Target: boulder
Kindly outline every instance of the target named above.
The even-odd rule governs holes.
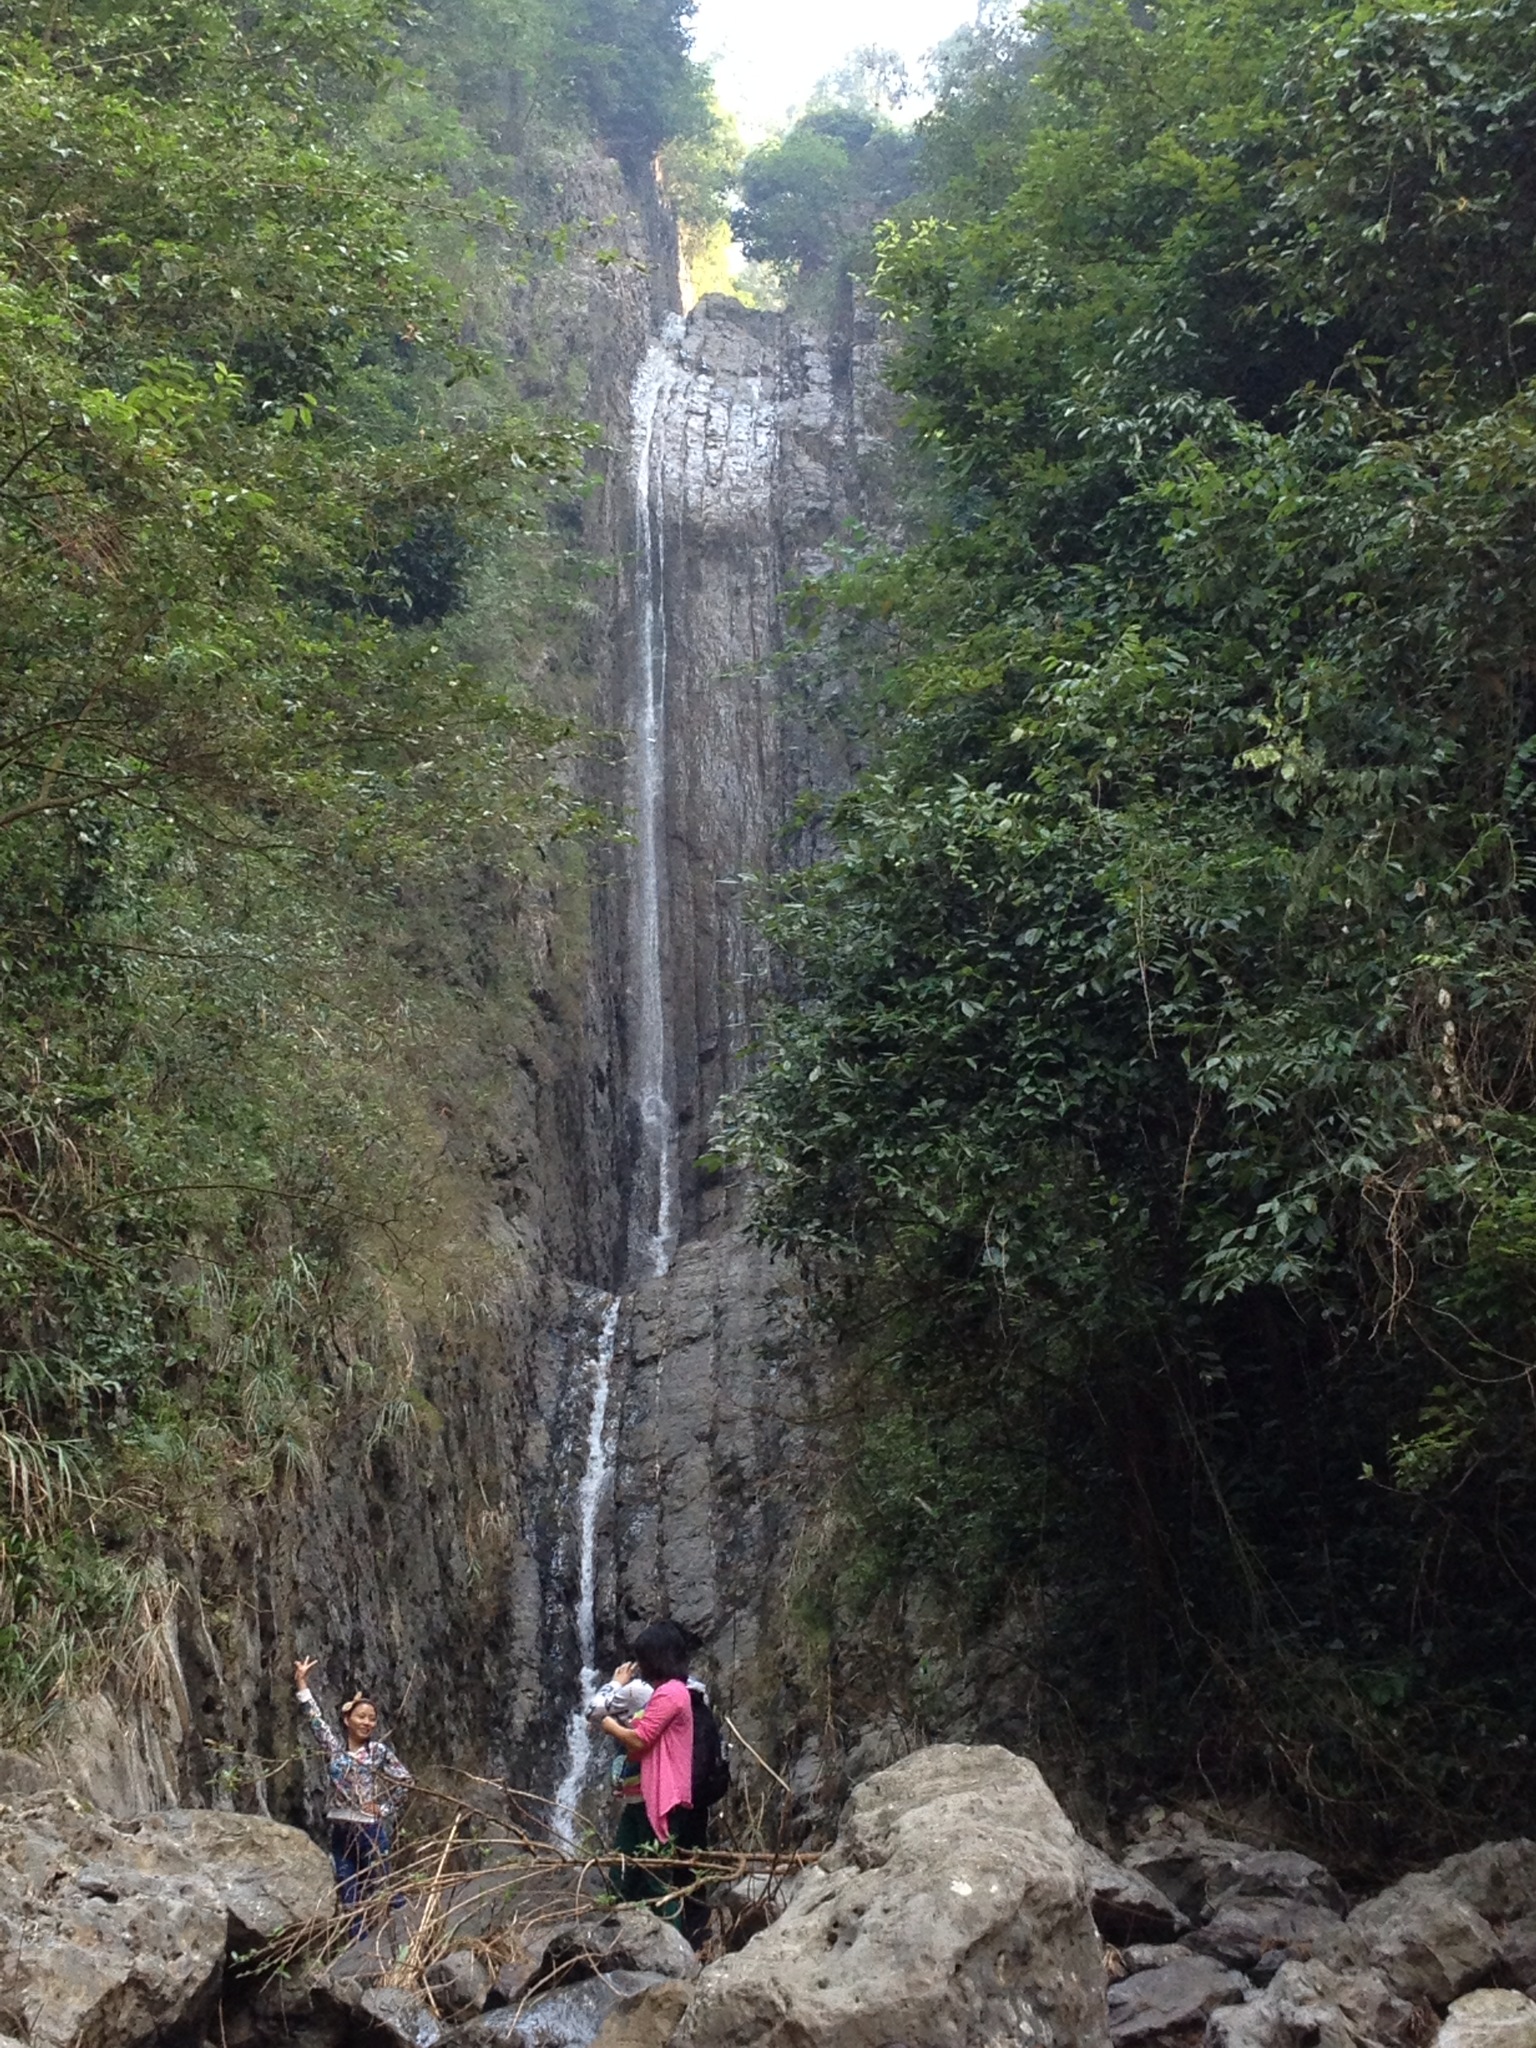
[[[1340,1915],[1345,1911],[1345,1899],[1336,1881],[1323,1865],[1297,1852],[1259,1848],[1206,1834],[1192,1824],[1179,1831],[1154,1834],[1129,1848],[1122,1859],[1125,1867],[1153,1884],[1193,1921],[1207,1918],[1223,1895],[1234,1893],[1320,1907]]]
[[[1188,1933],[1185,1944],[1196,1952],[1210,1956],[1232,1968],[1249,1971],[1267,1964],[1273,1969],[1289,1955],[1311,1955],[1316,1945],[1336,1932],[1343,1924],[1339,1915],[1324,1908],[1295,1901],[1243,1896],[1231,1892],[1224,1894],[1210,1921]]]
[[[1378,1973],[1367,1971],[1346,1977],[1314,1961],[1284,1963],[1269,1986],[1242,2005],[1213,2012],[1207,2028],[1205,2048],[1355,2048],[1358,2043],[1409,2045],[1422,2039],[1419,2010],[1396,1997]]]
[[[1163,1967],[1172,1962],[1190,1960],[1195,1952],[1184,1942],[1162,1944],[1146,1943],[1133,1943],[1117,1951],[1120,1957],[1123,1974],[1133,1974],[1141,1971]]]
[[[650,1987],[636,1996],[622,1999],[603,2024],[594,2040],[593,2048],[667,2048],[694,1994],[690,1986],[676,1979]]]
[[[211,1887],[194,1877],[150,1873],[118,1858],[113,1825],[50,1806],[9,1821],[0,1836],[0,2025],[26,2038],[30,2048],[138,2048],[162,2032],[200,2026],[214,2011],[225,1962],[227,1914]]]
[[[334,1901],[334,1876],[329,1856],[303,1832],[262,1817],[228,1812],[178,1809],[119,1824],[121,1832],[131,1832],[147,1865],[156,1869],[178,1868],[203,1875],[227,1913],[229,1946],[234,1953],[260,1948],[284,1931],[330,1915]]]
[[[525,2048],[524,2037],[520,2031],[518,2015],[510,2008],[486,2012],[465,2023],[453,2027],[444,2039],[444,2048]]]
[[[1467,1905],[1488,1921],[1503,1922],[1536,1912],[1536,1842],[1521,1838],[1480,1845],[1472,1850],[1445,1859],[1428,1874],[1440,1888]]]
[[[1152,2043],[1199,2042],[1208,2016],[1220,2007],[1241,2002],[1248,1987],[1242,1978],[1209,1958],[1198,1956],[1134,1974],[1108,1987],[1108,2028],[1115,2048],[1149,2048]]]
[[[42,1761],[35,1756],[0,1746],[0,1799],[34,1798],[50,1789],[50,1775]],[[0,2045],[9,2037],[0,2036]]]
[[[529,2003],[518,2016],[516,2029],[526,2048],[587,2048],[623,1996],[621,1987],[608,1978],[592,1977],[564,1986]]]
[[[1144,1875],[1121,1867],[1101,1851],[1085,1843],[1083,1852],[1094,1921],[1104,1939],[1120,1947],[1143,1942],[1172,1942],[1190,1925],[1188,1918]]]
[[[935,2048],[1006,2038],[1044,2048],[1103,2048],[1106,2037],[1101,1949],[1092,1921],[1079,1841],[1034,1764],[997,1747],[941,1745],[917,1752],[868,1778],[850,1796],[836,1846],[804,1879],[782,1917],[741,1950],[713,1964],[702,1974],[675,2036],[679,2048],[876,2048],[900,2042]]]
[[[1375,1969],[1396,1995],[1411,2002],[1421,1999],[1441,2008],[1487,1979],[1499,1962],[1499,1941],[1487,1919],[1444,1887],[1435,1872],[1412,1875],[1356,1908],[1340,1930],[1315,1946],[1315,1958],[1337,1970]]]
[[[441,2018],[458,2019],[474,2016],[485,2006],[493,1981],[491,1970],[479,1955],[469,1950],[455,1950],[432,1962],[424,1972],[424,1981],[433,2006]]]
[[[1515,1987],[1530,1993],[1536,1990],[1536,1913],[1526,1913],[1507,1924],[1499,1934],[1500,1957],[1503,1970]]]
[[[1270,2006],[1257,2001],[1219,2009],[1210,2016],[1203,2039],[1203,2048],[1359,2048],[1339,2011],[1328,2006],[1295,2008],[1285,2005]]]
[[[1474,1991],[1453,2001],[1436,2038],[1436,2048],[1536,2048],[1536,2003],[1516,1990],[1487,1988]]]
[[[539,1976],[567,1978],[620,1969],[643,1972],[660,1977],[690,1980],[698,1976],[701,1967],[697,1954],[674,1926],[642,1906],[625,1906],[572,1920],[552,1930],[545,1938]]]
[[[359,2006],[366,1991],[380,1987],[395,1962],[393,1945],[376,1936],[351,1943],[310,1970],[270,1977],[259,1988],[254,2003],[258,2012],[286,2027],[295,2022],[315,2017],[346,2022]]]
[[[425,2000],[408,1990],[381,1987],[365,1990],[354,2012],[354,2037],[366,2042],[369,2048],[437,2048],[445,2039],[446,2030]]]
[[[1347,1910],[1347,1901],[1340,1885],[1328,1870],[1313,1859],[1294,1851],[1268,1849],[1243,1851],[1230,1883],[1212,1889],[1211,1902],[1213,1911],[1235,1899],[1254,1898],[1293,1902],[1299,1907],[1310,1907],[1342,1917]]]
[[[491,2008],[517,2005],[544,1970],[544,1949],[527,1950],[520,1947],[510,1955],[504,1953],[487,1996],[486,2005]]]
[[[196,2032],[215,2007],[229,1949],[247,1953],[331,1899],[329,1860],[300,1832],[256,1817],[209,1813],[156,1815],[123,1822],[84,1812],[70,1795],[56,1793],[12,1808],[0,1835],[0,2029],[19,2034],[34,2048],[135,2048],[160,2036]]]

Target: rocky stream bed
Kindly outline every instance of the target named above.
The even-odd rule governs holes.
[[[186,1809],[112,1820],[67,1790],[41,1789],[0,1804],[0,2048],[255,2048],[286,2041],[298,2048],[586,2048],[975,2048],[1472,2048],[1536,2048],[1536,1841],[1489,1842],[1353,1903],[1321,1863],[1294,1851],[1221,1838],[1192,1817],[1167,1816],[1115,1858],[1079,1837],[1033,1763],[998,1747],[941,1745],[919,1750],[859,1783],[843,1808],[835,1843],[789,1882],[782,1911],[733,1951],[701,1964],[679,1935],[645,1909],[586,1902],[507,1922],[490,1887],[458,1940],[406,1983],[393,1946],[331,1939],[329,1959],[305,1959],[294,1932],[331,1919],[329,1860],[304,1832],[255,1816]]]

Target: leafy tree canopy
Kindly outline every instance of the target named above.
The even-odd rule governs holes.
[[[735,1142],[758,1164],[768,1237],[839,1271],[873,1391],[850,1512],[863,1540],[844,1598],[892,1578],[930,1580],[985,1620],[1030,1593],[1057,1741],[1090,1743],[1121,1785],[1198,1769],[1232,1787],[1279,1784],[1356,1842],[1441,1838],[1533,1804],[1519,1733],[1536,1666],[1536,1618],[1519,1562],[1536,1530],[1529,1350],[1536,1117],[1531,1060],[1536,443],[1531,262],[1536,175],[1536,25],[1523,5],[1120,4],[1038,8],[1025,39],[956,74],[925,131],[926,191],[884,238],[878,287],[903,328],[898,373],[939,492],[932,536],[896,561],[866,560],[823,595],[822,627],[866,668],[875,763],[836,812],[837,855],[788,890],[775,922],[803,995],[780,1013],[764,1075],[739,1108]]]
[[[749,260],[777,265],[784,272],[812,276],[846,267],[867,250],[872,229],[909,191],[916,145],[910,132],[897,128],[888,111],[905,97],[907,86],[899,59],[884,51],[862,52],[838,77],[825,81],[808,110],[785,133],[748,154],[740,175],[741,204],[732,215],[733,230]]]

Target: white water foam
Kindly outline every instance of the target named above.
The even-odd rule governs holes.
[[[580,1699],[568,1722],[567,1768],[556,1793],[553,1827],[557,1838],[566,1849],[574,1849],[580,1799],[594,1760],[594,1739],[585,1714],[585,1706],[599,1679],[596,1658],[596,1526],[611,1469],[606,1424],[621,1298],[608,1296],[590,1360],[592,1387],[586,1462],[578,1494],[579,1584],[576,1620],[578,1652],[581,1662]]]

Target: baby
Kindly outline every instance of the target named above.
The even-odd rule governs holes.
[[[653,1688],[638,1676],[636,1664],[630,1662],[618,1665],[609,1682],[600,1688],[590,1701],[586,1710],[588,1724],[597,1729],[605,1717],[610,1716],[627,1726],[642,1712],[652,1696]],[[630,1756],[619,1742],[613,1741],[615,1754],[609,1767],[613,1796],[623,1804],[639,1803],[642,1798],[639,1758]]]

